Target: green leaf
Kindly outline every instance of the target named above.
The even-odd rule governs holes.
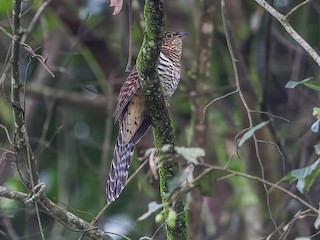
[[[314,122],[311,127],[311,131],[314,133],[318,133],[319,131],[319,120],[318,120]]]
[[[315,107],[314,106],[312,115],[318,119],[319,121],[320,119],[320,108],[319,107]]]
[[[303,84],[305,85],[305,83],[312,80],[313,78],[314,77],[310,77],[308,78],[307,78],[301,81],[297,81],[289,80],[285,86],[285,88],[294,88],[298,85]]]
[[[263,122],[262,122],[255,126],[251,128],[247,131],[245,133],[240,139],[238,143],[238,147],[241,147],[248,139],[252,137],[255,132],[269,123],[269,121],[265,121]]]
[[[185,182],[187,182],[187,180],[193,177],[193,173],[194,167],[191,165],[190,165],[185,168],[178,174],[168,181],[168,190],[167,194],[170,195],[179,187]]]
[[[318,160],[311,165],[307,167],[299,169],[292,170],[285,178],[285,180],[290,180],[288,181],[292,182],[296,180],[298,181],[296,185],[298,189],[302,194],[304,190],[309,191],[310,187],[311,187],[315,180],[319,175],[320,163],[320,157]]]
[[[314,144],[315,151],[317,155],[320,155],[320,144],[316,144],[315,146]]]
[[[302,84],[311,89],[318,91],[320,91],[320,83],[313,78],[312,76],[301,81],[295,81],[291,80],[286,83],[285,88],[294,88],[298,85]]]
[[[138,218],[139,221],[145,220],[147,218],[152,214],[163,208],[166,205],[162,203],[150,202],[148,205],[148,211]]]
[[[320,84],[312,79],[311,81],[303,83],[304,85],[311,89],[318,91],[320,91]]]
[[[176,150],[178,154],[182,155],[184,158],[185,159],[189,162],[197,165],[198,163],[197,159],[200,157],[204,157],[205,156],[205,152],[204,149],[200,148],[192,148],[180,147],[176,147],[175,150]]]

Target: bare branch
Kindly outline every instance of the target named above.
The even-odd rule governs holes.
[[[21,41],[22,32],[20,24],[21,6],[21,0],[15,0],[13,7],[12,25],[13,31],[11,61],[11,101],[14,118],[14,122],[15,136],[14,142],[16,154],[16,159],[18,168],[20,168],[19,171],[27,189],[33,188],[39,181],[36,163],[32,152],[29,148],[26,131],[25,122],[25,116],[24,111],[21,106],[20,90],[24,85],[20,82],[19,69],[19,62]],[[30,160],[30,164],[26,163],[28,158]]]
[[[33,29],[36,23],[41,15],[44,11],[48,5],[52,0],[47,0],[45,1],[44,1],[36,13],[28,26],[28,27],[21,39],[21,42],[24,43],[27,37],[27,33],[28,35]]]
[[[225,9],[225,1],[221,0],[221,8],[223,24],[227,44],[229,52],[232,62],[233,70],[237,87],[239,91],[238,93],[242,104],[245,109],[247,116],[247,117],[249,124],[249,128],[253,128],[254,120],[251,114],[251,110],[247,101],[243,93],[243,89],[241,88],[238,70],[237,63],[238,62],[234,49],[234,44],[232,41],[232,34],[229,29],[229,27],[227,21]],[[265,177],[265,173],[261,155],[260,150],[258,146],[258,142],[257,138],[256,133],[253,133],[252,138],[253,138],[254,148],[255,154],[261,170],[261,177],[264,181]],[[272,216],[272,214],[270,206],[270,197],[269,199],[267,184],[263,181],[263,186],[266,193],[266,199],[267,205],[269,212],[270,218],[274,225],[276,229],[278,227],[277,226]]]
[[[20,201],[24,203],[29,199],[29,198],[28,194],[16,191],[13,191],[5,187],[1,186],[0,187],[0,196],[6,198]]]
[[[311,58],[313,58],[316,63],[320,66],[320,57],[314,49],[297,33],[292,27],[289,23],[285,15],[284,15],[280,13],[276,10],[264,0],[255,0],[256,2],[268,12],[275,18],[279,21],[284,28],[299,45],[304,48]]]
[[[72,213],[67,211],[54,203],[45,196],[43,196],[38,199],[39,208],[46,213],[66,226],[74,231],[84,232],[83,233],[92,239],[112,240],[112,238],[103,231],[96,226],[93,225],[78,217]],[[14,191],[0,185],[0,197],[4,197],[10,199],[17,200],[26,203],[30,199],[28,194],[22,192]],[[41,190],[44,184],[39,185]]]
[[[30,206],[34,203],[39,200],[42,195],[43,195],[45,190],[46,190],[46,185],[42,183],[37,184],[33,190],[33,194],[34,193],[29,199],[25,201],[25,205],[26,204]]]
[[[36,54],[30,46],[22,42],[19,44],[24,47],[26,51],[27,51],[32,55],[29,55],[33,58],[36,58],[41,64],[48,72],[52,77],[55,77],[55,75],[46,65],[46,60],[42,55],[38,54]]]
[[[62,90],[49,87],[41,86],[41,88],[34,86],[29,86],[26,90],[26,95],[31,98],[38,99],[54,99],[56,104],[62,104],[69,107],[78,107],[84,109],[84,108],[89,109],[96,108],[94,109],[105,110],[106,106],[109,102],[108,101],[108,97],[103,96],[98,94],[95,96],[89,98],[78,92],[69,92]]]
[[[304,200],[297,195],[284,188],[277,184],[276,184],[264,179],[244,173],[225,168],[226,167],[215,166],[208,164],[204,164],[202,163],[198,165],[200,165],[208,168],[200,175],[204,175],[210,172],[216,170],[224,172],[227,172],[232,174],[228,176],[237,176],[246,178],[254,181],[261,182],[261,183],[269,186],[274,189],[276,189],[285,193],[291,197],[295,199],[308,208],[312,211],[317,214],[320,214],[320,211]],[[200,179],[202,178],[199,174],[198,178],[193,180],[193,184]]]
[[[12,141],[9,133],[7,127],[1,124],[0,123],[0,128],[3,128],[6,134],[8,140],[10,144],[13,144],[13,141]]]
[[[39,182],[37,163],[29,143],[25,125],[25,115],[23,107],[23,102],[20,95],[20,90],[24,87],[24,83],[20,81],[19,70],[19,63],[22,31],[20,26],[21,10],[21,0],[15,0],[13,3],[12,28],[12,42],[11,65],[11,102],[14,119],[15,138],[13,143],[16,155],[16,163],[22,181],[24,182],[26,189],[32,193],[30,199],[28,194],[16,191],[12,191],[7,188],[0,186],[0,196],[21,201],[28,205],[32,205],[37,211],[37,216],[42,238],[44,239],[39,212],[38,209],[44,211],[52,217],[75,231],[80,231],[92,239],[112,239],[100,229],[79,218],[72,213],[65,210],[48,199],[44,194],[45,188],[45,184],[38,184]],[[45,62],[43,58],[35,54],[32,56],[42,60],[39,62]],[[26,49],[33,55],[33,50],[25,44]]]
[[[305,0],[305,1],[299,4],[289,11],[285,16],[287,18],[301,7],[306,4],[310,2],[312,0]]]

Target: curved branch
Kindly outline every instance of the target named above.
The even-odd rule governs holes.
[[[92,239],[97,239],[112,240],[112,238],[96,226],[93,225],[78,217],[72,213],[67,211],[54,203],[49,199],[45,196],[42,196],[38,201],[39,209],[46,213],[69,228],[73,229],[73,231],[80,231],[84,233],[84,234]],[[30,198],[28,194],[22,192],[14,191],[0,185],[0,197],[17,200],[22,202],[26,204]]]
[[[264,0],[255,0],[256,2],[268,12],[275,18],[279,21],[284,28],[298,44],[302,47],[303,47],[310,57],[314,59],[314,60],[319,66],[320,68],[320,57],[314,49],[297,33],[292,27],[289,23],[286,17],[280,13],[270,5]]]
[[[142,88],[145,98],[146,105],[148,109],[149,114],[152,119],[152,123],[155,145],[161,157],[163,157],[162,147],[166,145],[170,145],[170,153],[174,153],[175,135],[171,124],[171,120],[165,102],[159,79],[157,68],[164,29],[164,10],[162,0],[145,0],[144,14],[146,26],[143,43],[139,52],[136,65],[138,70]],[[176,213],[177,217],[175,226],[166,225],[167,239],[181,239],[179,240],[187,239],[186,214],[184,211],[184,203],[181,199],[176,202],[167,204],[164,208],[164,216],[167,221],[169,212],[169,208],[173,209]],[[167,186],[168,180],[178,174],[179,170],[178,159],[176,158],[169,161],[164,161],[159,170],[160,176],[160,190],[163,204],[168,202],[166,194],[168,191]]]

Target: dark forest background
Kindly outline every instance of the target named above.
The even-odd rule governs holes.
[[[170,110],[178,146],[203,148],[206,156],[198,159],[200,164],[190,164],[188,169],[195,177],[200,176],[195,188],[187,192],[186,200],[189,216],[189,236],[191,240],[204,239],[298,239],[319,239],[317,217],[320,199],[319,164],[317,146],[319,139],[317,124],[319,97],[320,67],[284,29],[278,22],[254,1],[225,0],[231,47],[235,55],[237,72],[233,67],[225,36],[220,1],[177,0],[164,2],[165,7],[166,29],[189,32],[184,39],[181,79],[180,86],[170,102]],[[90,222],[105,205],[105,187],[117,131],[113,116],[118,92],[128,73],[125,72],[129,56],[134,64],[143,39],[143,1],[132,0],[132,56],[129,55],[129,7],[125,0],[121,13],[114,15],[106,0],[44,1],[23,1],[21,25],[26,32],[22,37],[26,45],[21,48],[20,61],[20,81],[26,84],[21,91],[29,141],[39,166],[40,181],[47,185],[46,194],[51,200],[76,215]],[[143,221],[136,220],[147,211],[149,202],[160,202],[159,185],[152,163],[144,154],[147,149],[154,147],[151,130],[137,146],[130,174],[136,173],[118,200],[108,206],[99,219],[100,226],[106,231],[124,235],[134,240],[144,236],[165,239],[164,227],[155,221],[156,212]],[[1,86],[0,111],[0,155],[0,184],[11,189],[25,191],[18,173],[7,157],[14,149],[7,136],[4,126],[12,139],[14,129],[10,91],[11,12],[12,1],[2,0],[0,4],[0,82]],[[34,208],[27,207],[19,201],[0,198],[0,239],[42,239]],[[288,16],[289,24],[319,53],[320,46],[320,1],[313,0],[302,6]],[[73,231],[44,213],[40,214],[45,239],[79,239],[81,232]],[[285,15],[302,1],[269,1],[276,10]],[[306,82],[290,88],[289,80]],[[204,172],[213,166],[220,169]],[[39,12],[36,22],[31,22]],[[284,191],[271,185],[281,186]],[[111,235],[116,239],[124,238]]]

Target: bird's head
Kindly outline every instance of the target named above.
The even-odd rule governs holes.
[[[182,37],[189,34],[185,33],[187,32],[170,31],[166,31],[164,35],[162,45],[162,50],[163,52],[176,55],[181,56],[182,52]]]

